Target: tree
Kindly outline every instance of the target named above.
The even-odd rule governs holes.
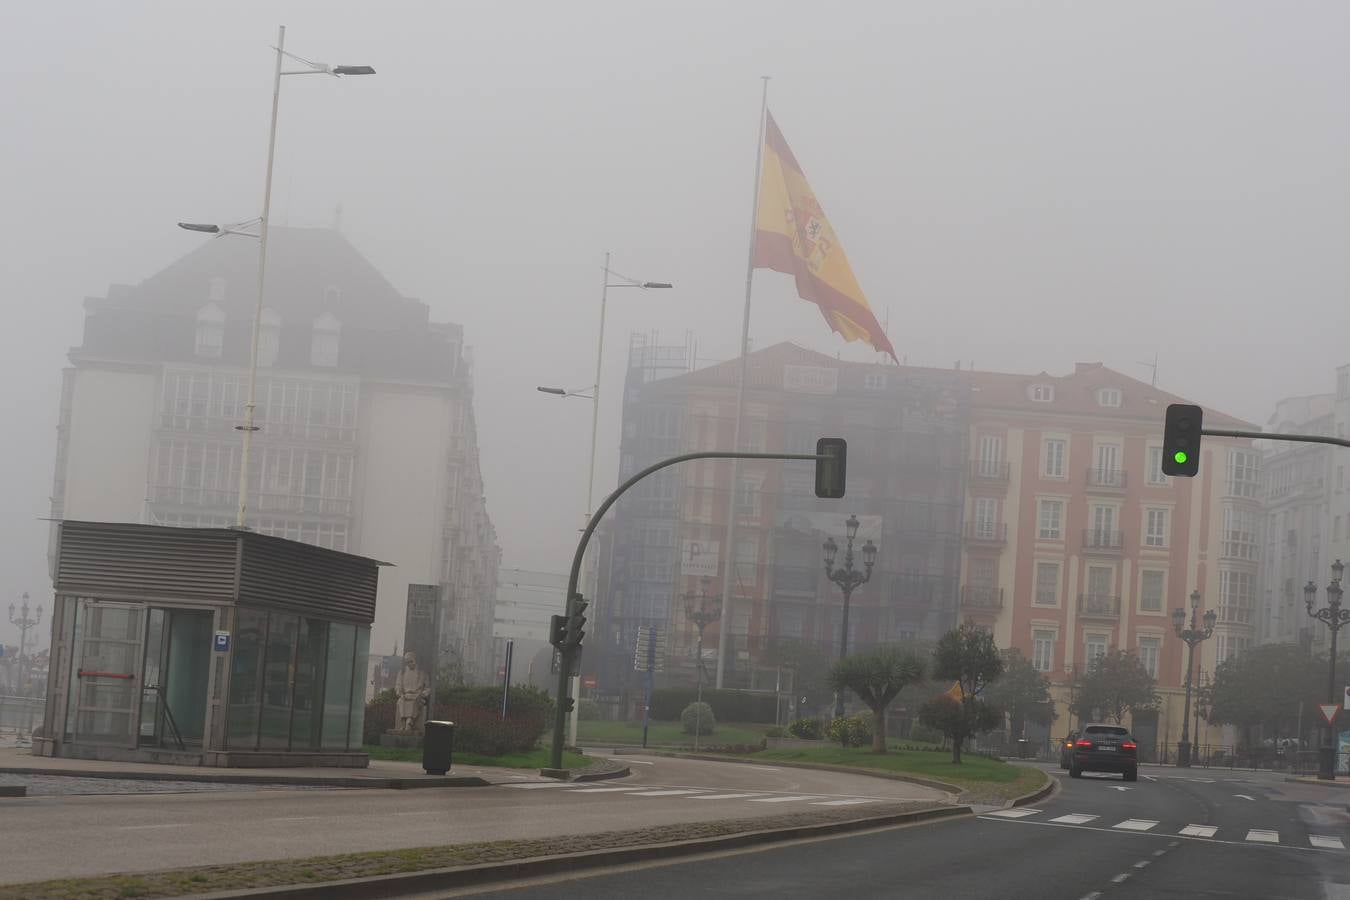
[[[872,735],[873,753],[886,753],[885,710],[905,686],[923,681],[925,666],[923,658],[902,646],[887,645],[842,659],[831,668],[829,678],[830,686],[836,691],[851,690],[872,710],[874,722]]]
[[[959,706],[960,715],[940,702],[940,698],[931,699],[920,712],[920,722],[943,731],[952,741],[953,763],[960,764],[962,745],[969,736],[997,727],[999,714],[983,698],[984,690],[1004,672],[1004,661],[990,634],[968,622],[942,635],[935,648],[933,671],[936,678],[955,681],[959,687],[959,698],[950,698]]]
[[[1022,735],[1024,722],[1029,721],[1044,726],[1050,725],[1056,716],[1050,698],[1047,680],[1016,647],[1003,652],[1004,671],[985,691],[984,698],[994,708],[1008,717],[1013,738]]]
[[[1087,671],[1076,681],[1072,711],[1080,720],[1089,721],[1100,716],[1120,725],[1127,714],[1155,709],[1158,703],[1154,680],[1133,651],[1116,650],[1096,658]]]
[[[1217,667],[1213,681],[1203,691],[1210,706],[1210,721],[1238,726],[1245,737],[1257,726],[1273,737],[1293,735],[1299,728],[1300,703],[1305,727],[1311,726],[1317,718],[1316,705],[1325,701],[1327,662],[1325,658],[1315,658],[1297,644],[1261,644],[1226,660]]]

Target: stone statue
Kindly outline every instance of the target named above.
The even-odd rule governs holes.
[[[428,678],[426,672],[417,666],[416,654],[412,651],[407,651],[404,655],[404,666],[397,678],[395,685],[397,701],[396,709],[397,731],[403,734],[421,734],[426,719],[426,706],[429,700],[430,692]]]

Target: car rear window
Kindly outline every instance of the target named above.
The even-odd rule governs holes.
[[[1123,736],[1128,734],[1128,730],[1123,727],[1101,726],[1093,726],[1086,729],[1086,734],[1097,734],[1106,735]]]

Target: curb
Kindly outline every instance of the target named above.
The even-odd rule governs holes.
[[[620,766],[615,768],[592,772],[584,772],[573,776],[570,780],[574,782],[592,782],[622,778],[632,775],[631,768],[627,766]]]
[[[107,771],[73,771],[66,769],[42,767],[0,767],[0,774],[34,775],[140,781],[176,781],[206,783],[249,784],[386,789],[403,789],[489,786],[493,783],[477,776],[428,776],[421,778],[350,778],[335,776],[304,778],[280,775],[252,775],[225,773],[211,774],[189,771],[183,773]]]
[[[1288,783],[1296,783],[1317,786],[1346,789],[1350,787],[1350,781],[1346,781],[1339,778],[1336,780],[1323,780],[1319,779],[1314,776],[1289,776],[1283,780]]]
[[[1006,803],[1003,808],[1010,808],[1029,805],[1056,793],[1063,785],[1056,776],[1047,773],[1047,782],[1042,788],[1016,798]]]
[[[484,884],[559,874],[571,874],[597,868],[666,859],[814,837],[969,816],[974,814],[969,806],[945,806],[925,810],[844,821],[724,835],[716,837],[525,859],[313,884],[188,895],[194,900],[225,900],[229,898],[271,898],[275,900],[371,900],[375,898],[398,897],[417,892],[444,891]]]
[[[965,789],[958,786],[932,779],[887,771],[822,763],[818,764],[779,760],[743,759],[732,756],[684,753],[669,751],[641,750],[640,751],[616,750],[616,755],[635,752],[645,755],[698,760],[763,765],[768,764],[777,767],[799,768],[868,776],[884,779],[911,783],[942,791],[959,797]]]

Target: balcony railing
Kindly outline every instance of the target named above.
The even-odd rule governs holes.
[[[1086,593],[1079,595],[1079,613],[1084,616],[1102,618],[1120,618],[1120,597],[1102,594]]]
[[[964,609],[998,610],[1003,608],[1003,589],[996,587],[967,585],[962,587],[961,604]]]
[[[1117,468],[1110,468],[1092,467],[1087,469],[1086,478],[1087,487],[1093,488],[1115,490],[1124,490],[1127,485],[1126,473],[1122,470]]]
[[[1007,524],[990,520],[973,520],[967,522],[966,533],[967,539],[974,542],[993,544],[1005,544],[1007,537]]]
[[[1092,528],[1083,530],[1083,549],[1087,552],[1099,552],[1118,553],[1123,550],[1123,532]]]
[[[971,462],[971,479],[988,482],[1007,483],[1010,478],[1010,463],[998,460],[984,459],[976,459]]]

